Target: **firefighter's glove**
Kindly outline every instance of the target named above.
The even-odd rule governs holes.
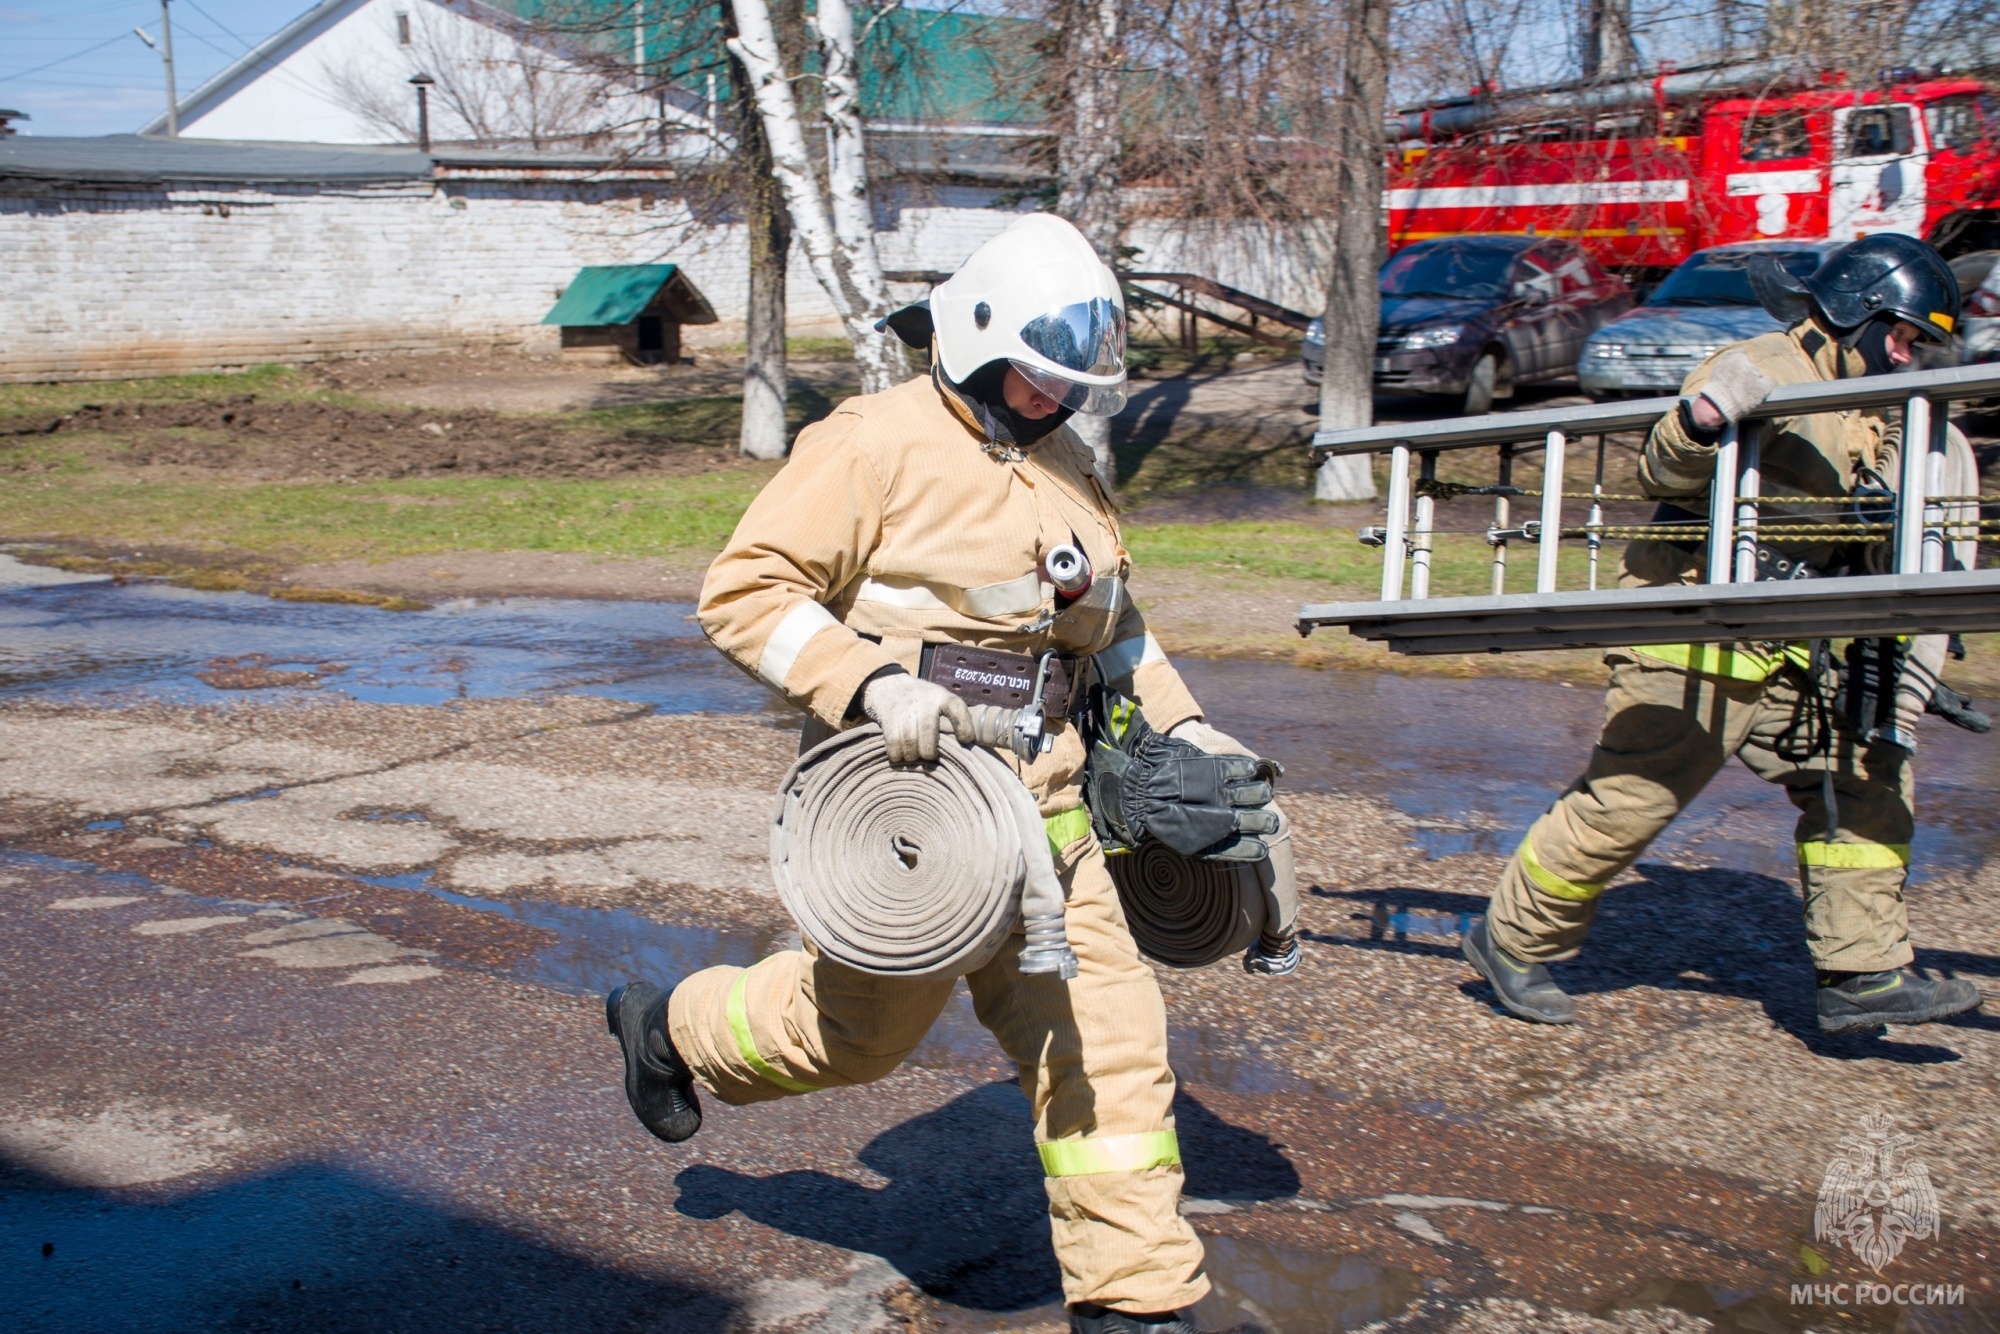
[[[1276,813],[1265,809],[1274,799],[1275,766],[1245,754],[1210,754],[1188,741],[1145,729],[1140,737],[1128,740],[1114,774],[1104,773],[1095,787],[1098,811],[1125,845],[1134,846],[1149,837],[1184,855],[1258,861],[1267,854],[1260,836],[1277,833],[1280,826]]]
[[[1270,782],[1282,776],[1282,767],[1276,760],[1264,760],[1238,740],[1198,719],[1189,719],[1169,729],[1169,738],[1190,742],[1210,756],[1239,756],[1255,760],[1267,769]],[[1207,850],[1203,855],[1214,860],[1259,861],[1266,855],[1263,838],[1239,837]],[[1281,816],[1274,800],[1258,809],[1283,827]],[[1245,831],[1265,834],[1271,830]]]
[[[1748,354],[1738,349],[1721,355],[1712,365],[1709,376],[1700,393],[1720,414],[1725,424],[1740,422],[1745,416],[1762,404],[1775,387],[1775,382],[1759,368]]]
[[[938,757],[940,724],[948,721],[956,734],[965,738],[975,734],[972,719],[966,703],[944,687],[901,672],[878,677],[867,684],[862,696],[863,712],[881,727],[888,759],[893,765],[935,761]]]
[[[1939,682],[1927,703],[1925,711],[1941,718],[1955,726],[1982,735],[1991,731],[1993,724],[1992,716],[1974,707],[1970,698]]]

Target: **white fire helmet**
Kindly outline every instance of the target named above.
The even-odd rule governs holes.
[[[934,288],[929,302],[943,373],[956,384],[993,361],[1005,358],[1040,392],[1079,413],[1108,416],[1119,412],[1126,400],[1126,322],[1122,293],[1116,277],[1072,224],[1047,213],[1028,214],[978,248],[950,278]]]

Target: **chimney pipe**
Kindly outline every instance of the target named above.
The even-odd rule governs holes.
[[[407,81],[416,88],[418,107],[418,145],[421,151],[428,153],[431,148],[431,143],[428,113],[428,90],[436,81],[426,73],[418,72]]]

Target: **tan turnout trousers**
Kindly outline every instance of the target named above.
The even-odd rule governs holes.
[[[1913,827],[1910,772],[1905,751],[1886,745],[1864,746],[1837,728],[1831,761],[1837,818],[1830,834],[1822,795],[1827,756],[1795,761],[1779,753],[1799,703],[1799,688],[1790,672],[1763,681],[1687,671],[1642,657],[1614,652],[1604,730],[1583,775],[1529,830],[1501,875],[1488,915],[1493,942],[1520,959],[1545,962],[1574,956],[1587,935],[1606,882],[1628,868],[1733,755],[1760,777],[1783,787],[1799,812],[1796,834],[1808,947],[1818,969],[1872,973],[1912,962],[1903,894]]]
[[[1165,1008],[1152,971],[1136,951],[1098,843],[1086,833],[1063,849],[1056,862],[1067,893],[1067,936],[1080,964],[1076,979],[1021,974],[1015,966],[1024,938],[1011,935],[993,960],[967,977],[978,1018],[1020,1068],[1020,1085],[1031,1103],[1066,1302],[1089,1301],[1134,1311],[1165,1311],[1193,1304],[1208,1292],[1201,1243],[1177,1212],[1183,1177],[1171,1108],[1176,1084],[1167,1064]],[[952,979],[901,979],[863,973],[822,958],[809,947],[768,957],[749,968],[716,967],[691,975],[673,991],[669,1019],[673,1042],[702,1084],[727,1103],[743,1104],[878,1080],[895,1070],[923,1039],[952,992]]]

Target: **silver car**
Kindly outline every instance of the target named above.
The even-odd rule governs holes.
[[[1578,365],[1579,385],[1594,398],[1678,392],[1687,373],[1720,347],[1784,327],[1759,305],[1749,285],[1747,266],[1751,256],[1761,253],[1775,254],[1785,269],[1800,277],[1811,272],[1838,243],[1754,242],[1718,246],[1699,251],[1675,268],[1641,305],[1589,335]]]
[[[1967,363],[2000,361],[2000,251],[1989,250],[1956,257],[1950,263],[1959,280],[1964,301],[1959,347],[1962,360]]]

